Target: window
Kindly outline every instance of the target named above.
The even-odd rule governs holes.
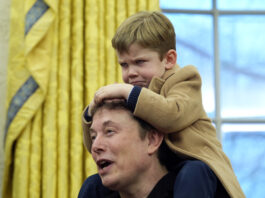
[[[248,198],[262,197],[265,191],[262,186],[265,182],[265,178],[261,176],[265,174],[265,163],[263,155],[265,156],[265,150],[264,146],[265,140],[265,38],[265,4],[263,0],[192,0],[188,1],[182,0],[160,0],[160,6],[162,11],[172,22],[175,28],[176,36],[176,42],[178,57],[178,64],[181,66],[192,64],[198,68],[201,74],[203,82],[202,90],[203,96],[203,104],[209,116],[213,121],[216,127],[218,136],[222,141],[223,147],[230,160],[244,192]]]

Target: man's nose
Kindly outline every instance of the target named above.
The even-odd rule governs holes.
[[[104,141],[102,137],[98,135],[93,141],[91,149],[92,152],[99,154],[105,150],[105,146]]]

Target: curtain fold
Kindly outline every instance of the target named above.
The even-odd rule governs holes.
[[[3,197],[36,198],[77,197],[80,188],[85,178],[90,175],[96,173],[96,167],[90,155],[85,149],[83,145],[81,122],[81,116],[83,108],[90,103],[96,90],[100,87],[107,84],[121,81],[121,73],[114,51],[111,46],[111,40],[118,25],[131,14],[143,10],[159,10],[159,1],[148,0],[144,1],[138,0],[131,1],[117,0],[31,0],[22,1],[12,0],[9,53],[8,73],[7,120],[4,134],[5,156],[5,167],[3,179]]]

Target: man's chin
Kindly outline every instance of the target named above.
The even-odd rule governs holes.
[[[118,185],[119,187],[118,183],[119,183],[118,181],[113,179],[114,178],[108,178],[108,176],[105,176],[101,177],[102,182],[103,186],[104,186],[109,189],[111,190],[118,191],[119,188]]]

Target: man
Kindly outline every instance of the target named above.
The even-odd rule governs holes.
[[[217,180],[212,171],[206,165],[199,161],[195,160],[191,160],[182,161],[175,157],[171,157],[174,153],[170,151],[163,141],[164,135],[143,121],[135,117],[127,108],[126,103],[114,101],[99,104],[92,113],[92,123],[89,130],[89,136],[91,143],[90,151],[95,162],[98,168],[98,174],[89,177],[84,183],[79,194],[79,198],[87,197],[140,198],[150,197],[169,198],[173,197],[173,190],[179,192],[175,195],[179,197],[187,197],[187,193],[193,195],[188,197],[214,197],[217,186]],[[209,176],[211,183],[205,184],[202,179]],[[193,171],[192,175],[197,174],[196,178],[190,178],[189,173]],[[186,192],[182,196],[181,192]],[[170,169],[174,166],[174,170]]]

